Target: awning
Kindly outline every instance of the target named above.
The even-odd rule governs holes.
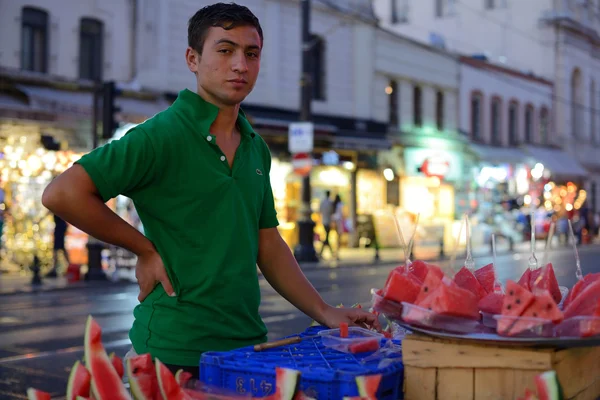
[[[470,145],[473,150],[480,159],[482,161],[494,164],[509,164],[513,165],[527,162],[527,156],[525,152],[518,148],[514,148],[490,146],[472,143]]]
[[[121,97],[116,99],[116,105],[121,108],[120,112],[125,120],[138,119],[148,119],[171,106],[168,102],[162,99],[156,101],[152,100],[145,100],[130,98],[125,98]]]
[[[382,139],[359,137],[337,137],[337,136],[333,138],[332,149],[342,149],[362,151],[367,150],[388,150],[392,148],[392,144],[391,140],[387,139]]]
[[[558,177],[568,179],[583,178],[588,176],[588,171],[572,156],[565,151],[561,149],[550,148],[534,146],[524,146],[523,149],[526,152],[531,164],[540,163],[544,165],[544,168],[549,170],[553,177]]]
[[[62,90],[52,88],[23,85],[17,85],[17,88],[23,92],[28,96],[30,108],[33,110],[42,111],[60,114],[69,114],[89,118],[92,114],[92,105],[93,97],[91,92],[72,91]]]

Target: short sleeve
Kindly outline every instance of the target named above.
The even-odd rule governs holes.
[[[274,198],[270,181],[271,157],[270,151],[265,144],[266,169],[268,172],[266,175],[265,192],[263,197],[263,201],[259,224],[259,229],[265,229],[277,227],[279,224],[274,202]]]
[[[151,181],[155,173],[156,165],[154,148],[149,137],[140,126],[133,128],[122,137],[98,148],[85,155],[76,162],[84,168],[94,183],[100,195],[105,202],[119,195],[126,195],[139,189]]]

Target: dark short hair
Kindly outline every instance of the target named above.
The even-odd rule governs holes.
[[[199,9],[190,19],[188,23],[188,46],[192,48],[201,54],[208,32],[211,27],[220,27],[226,30],[232,29],[241,26],[254,26],[258,32],[261,42],[261,47],[263,40],[263,32],[259,20],[247,7],[233,3],[216,3]]]

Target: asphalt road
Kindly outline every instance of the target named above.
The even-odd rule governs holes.
[[[128,332],[133,320],[132,310],[137,303],[137,285],[107,285],[100,287],[0,296],[0,399],[26,399],[26,388],[32,386],[52,393],[53,397],[60,398],[65,395],[67,380],[70,368],[76,360],[83,357],[83,332],[87,314],[92,314],[103,328],[103,341],[108,352],[114,351],[122,357],[130,347]],[[370,302],[370,288],[381,287],[392,265],[383,265],[347,268],[313,270],[305,272],[313,284],[330,304],[342,303],[349,305],[359,301],[367,306]],[[300,332],[307,328],[311,321],[276,293],[265,280],[261,279],[263,298],[261,310],[272,339]],[[571,287],[575,281],[575,263],[572,251],[567,248],[552,251],[548,259],[554,264],[559,284]],[[498,267],[501,280],[518,279],[527,266],[528,254],[514,254],[498,257]],[[600,272],[600,247],[588,246],[580,249],[583,273]],[[491,258],[480,258],[476,260],[478,268],[490,262]],[[537,255],[541,262],[542,255]]]

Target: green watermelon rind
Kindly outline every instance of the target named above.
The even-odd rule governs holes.
[[[355,379],[360,397],[368,399],[376,399],[376,395],[380,385],[381,379],[382,378],[380,374],[374,374],[376,375],[371,375],[357,376]]]
[[[50,399],[50,394],[46,392],[33,388],[28,388],[26,392],[28,400],[39,400]]]
[[[101,343],[101,338],[98,350],[94,352],[91,347],[91,329],[95,322],[91,315],[89,315],[86,324],[84,336],[84,351],[87,368],[91,375],[91,388],[90,392],[96,400],[133,400],[124,385],[116,370],[115,370],[109,357]],[[99,394],[97,388],[98,382],[105,383],[112,383],[113,388],[118,390],[112,392],[110,399],[104,398]],[[101,376],[94,376],[98,374],[93,370],[93,365],[90,361],[93,357],[97,357],[100,361],[104,363],[106,367]]]
[[[74,364],[69,375],[67,386],[66,400],[72,400],[79,396],[85,397],[90,395],[89,387],[87,393],[74,393],[75,387],[75,382],[77,378],[82,379],[76,375],[81,371],[85,371],[87,374],[84,379],[89,381],[88,385],[91,385],[91,376],[89,372],[78,359]]]
[[[125,373],[128,377],[130,388],[131,393],[134,400],[153,400],[145,396],[137,379],[133,372],[133,368],[132,363],[135,358],[127,358],[125,364]]]
[[[557,376],[556,371],[550,370],[536,376],[535,381],[536,386],[538,394],[540,400],[563,400],[564,398],[563,391]]]

